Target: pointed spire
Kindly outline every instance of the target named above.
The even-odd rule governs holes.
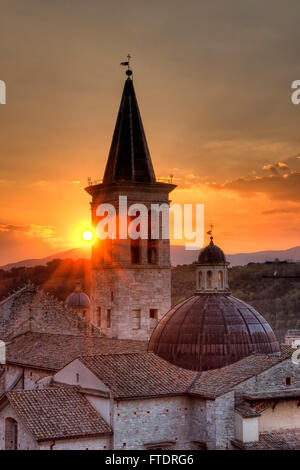
[[[131,76],[132,75],[131,68],[126,71],[127,77],[125,83],[113,137],[104,176],[103,183],[109,183],[123,180],[137,182],[155,182],[155,176],[148,147],[140,114]]]

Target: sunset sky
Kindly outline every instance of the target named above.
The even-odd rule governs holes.
[[[0,37],[0,78],[7,84],[7,105],[0,105],[0,202],[0,265],[21,259],[41,257],[80,245],[80,230],[90,225],[90,197],[84,191],[88,177],[102,179],[125,77],[119,64],[129,52],[133,56],[134,84],[157,178],[172,174],[178,187],[172,194],[172,202],[205,203],[205,222],[214,224],[216,240],[227,253],[289,248],[300,244],[300,107],[291,103],[291,83],[300,77],[299,0],[150,0],[50,0],[5,0],[0,3],[1,24]]]

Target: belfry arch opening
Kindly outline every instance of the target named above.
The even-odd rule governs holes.
[[[152,235],[151,230],[152,224],[155,219],[154,216],[152,219],[152,214],[150,209],[148,212],[148,229],[147,250],[147,258],[148,264],[152,264],[154,265],[158,264],[158,239],[152,238]]]

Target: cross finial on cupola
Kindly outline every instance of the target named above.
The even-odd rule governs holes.
[[[209,236],[210,234],[210,241],[211,239],[210,243],[211,245],[215,244],[213,242],[213,228],[214,228],[213,224],[210,224],[210,229],[207,233]]]

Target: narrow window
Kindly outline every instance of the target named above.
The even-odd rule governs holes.
[[[111,302],[115,301],[114,300],[114,294],[112,290],[111,292]]]
[[[111,309],[107,309],[107,311],[106,324],[107,328],[111,328]]]
[[[140,309],[136,309],[134,310],[133,311],[133,320],[134,328],[136,329],[140,329],[141,327],[141,311]]]
[[[152,264],[154,265],[158,264],[158,239],[152,237],[151,229],[152,225],[151,209],[148,213],[148,230],[147,251],[147,256],[148,264]]]
[[[141,243],[140,242],[140,238],[139,238],[135,240],[131,239],[131,263],[134,264],[140,264],[141,262],[141,251],[140,247]]]
[[[150,309],[149,318],[150,316],[150,330],[152,331],[154,328],[158,320],[158,309]]]
[[[76,373],[76,383],[78,384],[80,380],[80,378],[79,373]]]
[[[98,327],[101,327],[101,307],[97,307],[97,310],[96,315],[97,315],[96,319],[96,323]]]
[[[285,379],[285,382],[286,386],[290,386],[292,383],[292,378],[291,376],[287,376]]]
[[[5,449],[8,450],[17,450],[18,448],[18,426],[17,421],[16,421],[12,418],[6,418],[5,423]]]
[[[212,288],[212,271],[207,271],[207,288],[210,289]]]
[[[218,288],[221,289],[223,288],[223,273],[224,272],[220,271],[218,273]]]
[[[155,265],[158,264],[158,240],[148,240],[147,245],[148,243],[147,250],[148,263],[151,264]]]
[[[199,271],[198,276],[198,285],[201,290],[203,287],[203,275],[202,271]]]

